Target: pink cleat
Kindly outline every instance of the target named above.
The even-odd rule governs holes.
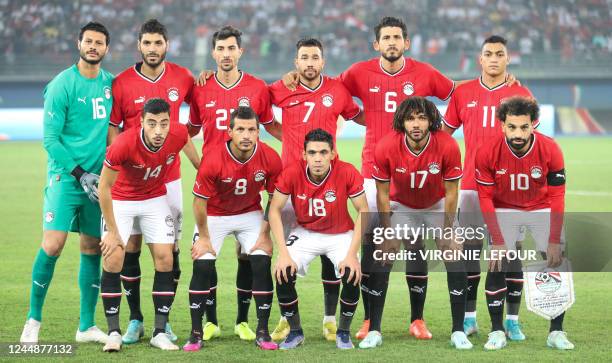
[[[185,351],[189,351],[193,352],[198,351],[202,348],[203,345],[202,340],[199,336],[192,334],[189,339],[183,347],[184,352]]]
[[[271,338],[269,334],[265,334],[258,335],[255,341],[256,346],[261,349],[264,350],[277,350],[278,348],[278,344],[274,342]]]

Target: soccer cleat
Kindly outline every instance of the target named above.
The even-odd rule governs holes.
[[[144,335],[144,326],[142,321],[136,320],[134,319],[129,322],[126,332],[122,338],[122,342],[127,345],[137,343]]]
[[[150,343],[151,346],[158,348],[165,351],[170,351],[179,350],[179,347],[173,343],[172,342],[169,338],[167,334],[165,332],[163,333],[159,333],[155,336],[151,338]]]
[[[337,336],[336,338],[337,333],[337,329],[336,322],[334,321],[323,322],[323,334],[324,338],[328,341],[337,341]]]
[[[178,339],[178,338],[174,333],[169,322],[167,322],[165,326],[165,332],[168,337],[172,342],[176,342]]]
[[[512,320],[506,319],[505,323],[506,335],[511,341],[522,341],[526,339],[526,338],[522,331],[521,332],[521,327],[518,321],[516,320]]]
[[[343,350],[352,349],[355,347],[354,346],[351,340],[350,333],[349,331],[344,331],[338,330],[336,334],[336,340],[335,338],[337,348]]]
[[[472,317],[469,317],[464,319],[464,324],[463,322],[464,330],[465,334],[468,336],[475,334],[477,334],[479,329],[477,323],[476,318]]]
[[[367,335],[369,331],[370,324],[370,320],[368,319],[363,321],[362,325],[356,334],[355,337],[360,340],[364,339]]]
[[[192,352],[194,351],[198,351],[202,348],[203,344],[201,337],[196,335],[192,333],[190,337],[183,347],[183,350]]]
[[[368,349],[375,348],[382,345],[382,336],[380,332],[376,331],[369,331],[365,338],[359,343],[359,348],[364,349]]]
[[[203,340],[206,341],[213,339],[211,338],[216,338],[221,336],[221,332],[219,327],[211,322],[207,322],[204,327],[203,332]]]
[[[38,338],[41,322],[31,318],[26,321],[20,339],[20,343],[24,343],[37,344],[38,342]]]
[[[242,322],[239,324],[235,325],[234,332],[235,335],[239,336],[241,340],[250,341],[251,341],[255,340],[256,336],[254,332],[249,327],[247,322]]]
[[[570,350],[574,349],[574,344],[569,341],[565,332],[561,331],[553,331],[549,333],[547,340],[547,347],[563,350]]]
[[[255,345],[259,348],[263,350],[276,350],[279,348],[277,344],[273,341],[270,335],[266,332],[267,333],[263,333],[259,332],[255,340]]]
[[[79,343],[100,343],[104,344],[108,338],[108,335],[95,326],[93,326],[82,332],[77,329],[75,340]]]
[[[456,331],[451,334],[450,342],[451,346],[452,346],[459,350],[468,350],[473,348],[473,345],[469,340],[467,336],[464,332],[460,331]]]
[[[287,336],[284,341],[279,344],[279,349],[284,350],[292,349],[296,348],[304,343],[305,339],[302,329],[299,330],[291,330]]]
[[[488,334],[488,339],[484,346],[485,350],[499,350],[505,347],[507,343],[506,338],[505,332],[501,330],[497,330],[492,332]]]
[[[105,344],[103,348],[103,352],[118,352],[121,350],[122,342],[122,338],[118,331],[114,331],[109,334]]]
[[[283,340],[286,338],[290,331],[290,327],[285,317],[281,317],[276,327],[272,333],[271,336],[274,341],[278,341]]]
[[[428,329],[424,321],[425,320],[417,319],[411,323],[409,330],[410,335],[413,335],[416,339],[427,340],[432,339],[432,335],[430,331]]]

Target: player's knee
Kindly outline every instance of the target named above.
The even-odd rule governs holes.
[[[105,271],[113,273],[118,273],[122,271],[124,260],[124,253],[123,249],[116,248],[109,254],[103,257],[103,267]]]
[[[41,246],[45,252],[49,256],[59,256],[61,253],[65,244],[67,237],[67,233],[63,232],[55,231],[45,231],[43,235],[43,240]]]
[[[165,272],[172,271],[173,263],[173,257],[171,251],[161,250],[157,250],[154,255],[154,263],[156,271]]]
[[[143,235],[140,234],[136,235],[131,235],[128,240],[126,247],[126,252],[130,252],[134,253],[140,251],[142,246],[142,236]]]

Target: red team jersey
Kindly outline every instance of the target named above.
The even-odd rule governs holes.
[[[216,74],[203,86],[194,87],[190,111],[189,122],[193,127],[203,127],[203,153],[205,148],[222,144],[229,139],[228,133],[230,114],[239,106],[250,106],[258,116],[261,124],[267,124],[273,121],[274,117],[271,106],[269,93],[265,82],[245,72],[240,72],[240,77],[236,83],[230,87],[226,87],[217,79]]]
[[[153,152],[144,142],[142,128],[132,128],[120,134],[107,149],[106,156],[104,164],[111,169],[120,172],[111,190],[113,200],[141,201],[161,196],[166,194],[166,177],[177,156],[189,139],[186,127],[180,124],[172,124],[166,139],[161,148]]]
[[[474,172],[474,163],[478,146],[501,134],[501,123],[496,117],[496,113],[503,100],[515,96],[523,96],[533,98],[532,94],[527,88],[517,85],[509,86],[505,83],[493,88],[489,88],[482,83],[481,78],[477,78],[457,87],[450,100],[445,116],[444,121],[447,126],[454,129],[463,126],[465,144],[464,177],[461,184],[461,190],[477,190]],[[537,120],[535,126],[537,127]]]
[[[375,153],[375,162],[373,176],[377,181],[390,181],[390,199],[414,209],[422,209],[432,206],[445,196],[444,181],[456,180],[462,177],[461,160],[460,151],[457,142],[445,132],[438,131],[430,133],[428,142],[418,155],[413,153],[408,147],[405,133],[393,132],[384,137],[377,145]]]
[[[260,141],[256,145],[253,155],[245,162],[238,161],[231,153],[227,143],[222,147],[211,149],[209,154],[203,160],[199,168],[193,191],[194,195],[208,200],[207,207],[207,214],[213,216],[228,216],[241,214],[262,209],[260,192],[264,187],[271,195],[274,191],[276,180],[281,172],[281,161],[279,156],[271,147]]]
[[[356,63],[340,75],[340,78],[352,96],[359,98],[363,104],[366,122],[366,138],[362,153],[362,175],[366,178],[372,178],[376,144],[385,136],[392,131],[393,116],[400,103],[408,97],[417,96],[425,97],[434,96],[444,101],[453,93],[454,83],[429,64],[420,62],[410,58],[405,58],[404,65],[401,70],[392,75],[382,68],[379,58],[369,60]]]
[[[284,168],[302,159],[302,154],[305,135],[313,129],[320,128],[330,133],[334,139],[335,144],[338,116],[342,115],[343,119],[350,120],[356,117],[360,111],[359,107],[354,101],[349,93],[340,81],[323,75],[321,83],[315,90],[300,84],[295,91],[291,91],[279,80],[269,87],[272,103],[282,109],[282,159]]]
[[[302,227],[311,231],[328,234],[337,234],[346,232],[354,228],[354,224],[348,212],[347,203],[348,198],[354,198],[364,193],[363,178],[353,165],[334,158],[331,164],[331,169],[325,179],[319,184],[314,183],[307,174],[307,163],[303,161],[284,169],[276,184],[276,191],[291,196],[291,200],[295,213],[297,221]]]
[[[172,123],[179,124],[179,111],[183,102],[190,103],[194,82],[194,78],[188,69],[173,63],[165,61],[165,68],[156,80],[150,80],[139,72],[142,63],[138,63],[120,73],[114,80],[112,89],[113,95],[113,105],[109,123],[117,128],[122,122],[124,130],[141,127],[141,112],[146,101],[151,98],[162,98],[171,105],[170,118]],[[180,178],[180,157],[176,157],[175,162],[166,177],[166,182],[170,182]]]

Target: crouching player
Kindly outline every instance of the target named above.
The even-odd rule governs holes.
[[[155,273],[152,292],[155,311],[155,329],[149,344],[163,350],[178,350],[165,333],[166,325],[175,294],[173,273],[174,221],[167,202],[165,180],[166,173],[188,140],[187,128],[179,124],[174,124],[170,128],[170,106],[165,100],[154,98],[147,101],[143,109],[141,119],[142,127],[131,129],[120,134],[108,149],[101,176],[99,190],[101,208],[104,220],[103,235],[101,247],[104,258],[101,284],[102,298],[110,336],[102,350],[115,353],[121,349],[122,340],[119,322],[119,313],[122,293],[120,275],[125,255],[125,246],[136,224],[140,228],[154,260]]]
[[[376,180],[378,209],[383,227],[395,228],[399,226],[413,229],[424,228],[438,230],[440,235],[435,237],[438,248],[442,250],[456,250],[462,247],[452,240],[442,237],[448,229],[453,227],[457,205],[459,180],[462,176],[460,151],[456,141],[446,133],[440,131],[442,117],[433,103],[421,97],[411,97],[402,102],[395,113],[393,121],[394,132],[383,138],[375,149],[375,163],[373,176]],[[424,323],[423,314],[427,285],[427,263],[419,251],[424,249],[422,237],[415,240],[403,241],[413,253],[414,259],[406,261],[406,278],[410,292],[411,322],[410,333],[419,339],[432,339]],[[471,349],[472,345],[463,331],[464,312],[466,300],[467,278],[464,261],[447,260],[446,265],[452,320],[451,344],[458,349]],[[360,344],[360,348],[373,348],[383,343],[380,331],[385,294],[370,294],[370,332]],[[386,272],[371,274],[370,287],[373,292],[387,289],[389,274],[387,266]],[[394,244],[397,240],[388,240],[385,244]]]
[[[268,323],[273,296],[273,285],[271,271],[272,242],[270,236],[270,227],[261,209],[261,199],[260,192],[264,187],[271,196],[274,191],[275,182],[282,169],[281,159],[271,147],[259,141],[259,123],[257,114],[249,107],[238,107],[231,115],[229,127],[230,140],[224,146],[216,148],[207,154],[200,166],[193,191],[195,196],[193,205],[196,224],[192,246],[193,273],[189,289],[189,295],[192,326],[191,336],[183,349],[187,351],[196,351],[201,348],[203,335],[202,320],[206,307],[205,302],[211,288],[211,279],[214,275],[216,259],[226,237],[233,233],[241,247],[241,254],[248,254],[252,271],[252,292],[256,302],[258,323],[255,341],[256,346],[265,350],[275,350],[279,346],[271,340],[268,330]]]
[[[499,109],[497,117],[502,123],[503,134],[480,147],[476,156],[476,177],[480,207],[492,238],[491,251],[501,255],[506,250],[514,250],[522,227],[530,231],[538,249],[548,261],[548,267],[558,267],[562,260],[562,249],[561,238],[563,221],[565,186],[566,179],[562,151],[554,140],[534,130],[534,123],[539,117],[539,107],[534,100],[519,97],[515,97],[503,102]],[[484,347],[488,350],[499,350],[507,344],[502,319],[507,288],[506,283],[508,268],[508,260],[491,261],[485,287],[487,303],[492,325],[492,330]],[[560,349],[573,349],[574,345],[568,339],[562,329],[564,313],[551,320],[547,343],[549,347]]]
[[[342,279],[342,289],[340,299],[341,308],[338,329],[336,335],[336,346],[341,349],[352,349],[353,345],[350,338],[350,325],[359,299],[360,263],[358,257],[361,241],[361,226],[366,224],[368,208],[363,186],[363,179],[359,173],[351,164],[336,160],[332,135],[321,129],[314,129],[305,135],[303,156],[304,160],[285,169],[276,183],[276,192],[271,203],[269,215],[271,228],[279,249],[279,254],[274,271],[277,283],[277,292],[281,313],[288,321],[291,331],[280,345],[280,349],[292,349],[302,344],[304,340],[298,308],[298,298],[295,286],[296,275],[305,276],[309,265],[316,257],[325,255],[333,262],[336,272],[336,277]],[[290,195],[298,226],[291,231],[285,241],[281,213]],[[354,224],[347,209],[347,202],[349,198],[359,214]]]

